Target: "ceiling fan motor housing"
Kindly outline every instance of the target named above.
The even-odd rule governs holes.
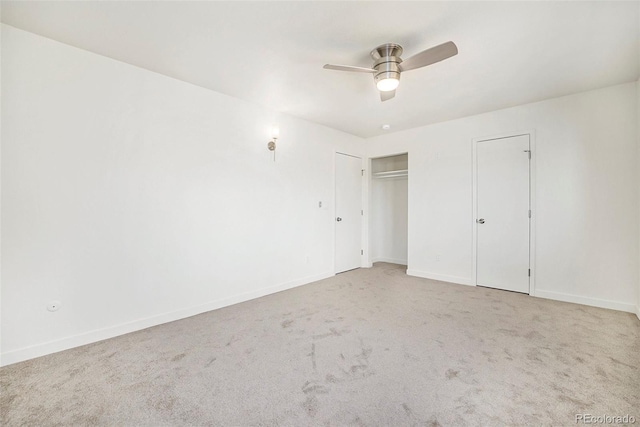
[[[375,61],[375,62],[372,68],[376,70],[374,76],[374,80],[376,84],[380,81],[386,79],[392,79],[399,80],[401,71],[399,65],[402,61],[400,57],[403,50],[399,44],[389,43],[376,47],[370,54]]]

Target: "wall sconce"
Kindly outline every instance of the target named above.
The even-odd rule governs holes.
[[[279,127],[276,125],[272,125],[271,132],[271,139],[268,143],[268,149],[269,151],[273,151],[274,155],[274,161],[275,163],[275,158],[276,142],[279,136]]]

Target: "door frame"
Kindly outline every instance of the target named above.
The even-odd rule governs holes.
[[[338,154],[360,159],[361,163],[361,170],[365,170],[364,164],[365,160],[365,156],[353,154],[335,149],[334,148],[332,161],[333,165],[333,181],[332,220],[333,224],[332,245],[333,250],[332,265],[332,269],[333,275],[339,274],[336,271],[336,254],[337,256],[336,245],[337,241],[336,236],[337,229],[336,218],[337,212],[336,205],[337,191],[336,193],[337,183],[336,174],[337,170],[336,157]],[[361,215],[361,250],[366,253],[361,253],[360,260],[360,268],[367,267],[364,261],[368,255],[365,243],[367,238],[365,231],[365,223],[364,216],[368,213],[364,212],[364,215]],[[361,209],[364,210],[365,202],[365,175],[363,171],[361,178],[360,190],[361,192]]]
[[[472,189],[472,225],[473,231],[472,236],[472,285],[477,287],[477,238],[478,224],[476,223],[477,215],[477,147],[478,143],[493,140],[528,135],[531,154],[531,159],[529,165],[529,193],[531,216],[529,223],[529,264],[531,272],[529,279],[529,295],[534,297],[536,292],[535,283],[535,254],[536,206],[535,202],[536,164],[536,143],[535,130],[531,129],[523,131],[504,133],[482,137],[472,139],[472,168],[473,172],[472,177],[473,182]]]
[[[371,233],[369,212],[372,210],[371,202],[372,182],[373,178],[372,169],[372,161],[376,159],[402,155],[406,154],[410,163],[411,157],[409,154],[409,150],[402,150],[397,152],[391,152],[366,158],[366,166],[365,173],[367,198],[366,203],[366,208],[364,212],[364,216],[366,219],[366,223],[367,237],[365,251],[366,258],[364,261],[367,268],[373,267],[372,259],[370,255],[371,251],[371,242],[370,238]],[[407,271],[409,268],[409,246],[410,248],[409,242],[411,239],[411,233],[408,231],[407,240]],[[410,209],[407,209],[407,227],[409,231],[411,213]],[[409,190],[410,185],[410,173],[407,176],[407,189]],[[410,195],[408,191],[407,192],[407,203],[409,204]],[[411,170],[411,169],[408,165],[408,169]]]

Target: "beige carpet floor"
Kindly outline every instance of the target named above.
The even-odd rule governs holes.
[[[370,269],[356,270],[298,288],[116,338],[2,368],[0,372],[2,426],[95,425],[143,426],[196,425],[353,426],[575,425],[575,414],[634,415],[640,424],[640,321],[631,314],[541,299],[503,291],[462,286],[405,276],[403,267],[381,263]]]

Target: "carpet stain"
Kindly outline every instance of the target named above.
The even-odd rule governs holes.
[[[579,408],[584,409],[589,408],[590,404],[579,400],[568,396],[566,395],[558,395],[558,400],[574,404],[578,406]]]
[[[405,353],[404,356],[404,358],[412,361],[420,361],[420,358],[414,355],[409,353]]]
[[[543,362],[541,358],[539,357],[541,354],[539,350],[534,348],[535,349],[530,349],[527,353],[527,359],[531,361]]]
[[[324,339],[330,337],[339,337],[343,335],[344,333],[348,333],[351,332],[347,329],[344,329],[340,331],[339,331],[335,328],[330,328],[328,333],[316,335],[315,336],[314,334],[312,338],[317,340]]]
[[[313,382],[307,381],[303,387],[302,386],[302,391],[306,394],[327,394],[329,391],[326,387],[320,384],[314,384]]]
[[[350,367],[350,373],[353,374],[357,373],[360,370],[366,370],[368,366],[364,365],[354,365]]]
[[[360,353],[359,357],[365,360],[368,360],[369,357],[373,351],[373,350],[371,347],[365,346],[361,338],[360,341],[360,342],[362,350],[361,355]]]
[[[503,350],[504,352],[507,356],[507,360],[513,360],[513,356],[509,351],[508,349],[504,348]]]
[[[72,377],[76,376],[77,375],[83,371],[84,371],[84,368],[78,368],[74,369],[69,372],[69,376]]]
[[[327,374],[325,379],[326,379],[327,382],[332,383],[337,383],[339,382],[338,378],[331,374]]]
[[[172,411],[174,407],[176,399],[172,397],[168,398],[166,398],[161,400],[154,405],[156,408],[161,410],[168,411]]]
[[[311,395],[306,398],[302,405],[304,409],[309,416],[313,418],[317,415],[318,411],[318,400],[316,396],[312,395]]]
[[[537,339],[545,339],[545,336],[536,331],[531,331],[525,335],[525,339],[526,338],[530,340]]]
[[[287,328],[292,325],[294,321],[290,319],[286,320],[281,323],[281,327],[284,329],[285,328]]]
[[[209,367],[212,363],[216,361],[217,359],[218,358],[214,357],[212,358],[206,363],[205,367]]]
[[[448,369],[445,374],[447,379],[452,379],[458,377],[459,371],[451,369]]]
[[[317,371],[316,352],[316,348],[315,343],[312,343],[311,352],[309,355],[311,358],[312,363],[312,367],[314,371]]]
[[[636,366],[630,365],[622,362],[614,358],[610,357],[609,358],[610,360],[615,363],[626,367],[631,368],[635,370],[638,369]]]
[[[187,355],[184,353],[182,353],[175,356],[170,360],[173,362],[175,362],[179,361],[185,357]]]
[[[10,394],[3,399],[3,405],[6,405],[7,407],[13,404],[13,403],[16,399],[19,396],[16,394]]]
[[[366,427],[367,425],[360,417],[356,417],[350,424],[351,426],[360,427]]]
[[[412,415],[412,411],[410,407],[405,403],[403,403],[402,406],[405,411],[408,417]]]

